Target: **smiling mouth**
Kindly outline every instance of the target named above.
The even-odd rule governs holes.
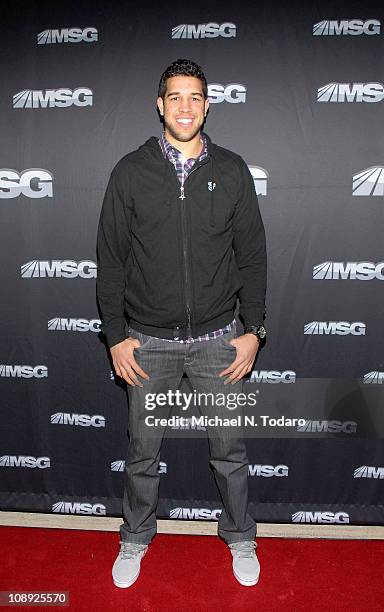
[[[192,123],[193,119],[187,118],[180,118],[176,119],[177,123],[184,125],[190,125]]]

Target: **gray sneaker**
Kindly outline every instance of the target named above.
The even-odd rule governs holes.
[[[240,584],[247,586],[253,586],[258,582],[260,571],[260,565],[255,552],[257,545],[255,541],[243,541],[237,542],[228,545],[231,551],[233,558],[232,566],[234,575]]]
[[[138,577],[140,573],[140,565],[142,557],[147,553],[148,545],[120,541],[120,551],[114,563],[112,570],[112,576],[115,585],[120,588],[126,588],[132,585]]]

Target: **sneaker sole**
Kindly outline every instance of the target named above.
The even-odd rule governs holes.
[[[256,579],[251,580],[247,580],[249,581],[240,578],[235,572],[233,572],[236,579],[241,585],[246,586],[253,586],[257,584],[259,579],[259,575]]]
[[[135,576],[128,582],[120,582],[116,580],[113,578],[114,585],[119,588],[127,588],[134,584],[134,583],[137,579],[140,573],[140,568],[139,570]]]

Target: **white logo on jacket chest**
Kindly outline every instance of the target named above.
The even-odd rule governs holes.
[[[207,186],[208,184],[208,189],[209,191],[213,191],[215,189],[216,185],[216,183],[211,181],[208,181]]]

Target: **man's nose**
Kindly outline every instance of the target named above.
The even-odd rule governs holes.
[[[182,99],[180,103],[180,110],[183,112],[189,112],[191,109],[190,101],[187,97],[187,99]]]

